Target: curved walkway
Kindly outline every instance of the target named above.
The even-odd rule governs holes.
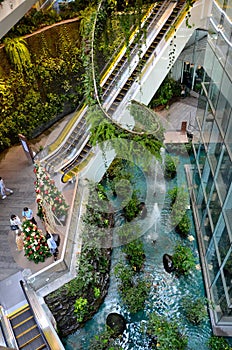
[[[11,214],[15,214],[21,217],[22,209],[26,206],[32,209],[39,227],[44,231],[43,226],[38,217],[36,217],[37,210],[37,206],[35,202],[35,195],[34,186],[35,176],[33,170],[33,164],[29,162],[25,154],[21,145],[12,147],[4,152],[0,153],[0,176],[5,179],[6,186],[13,190],[14,194],[7,196],[6,200],[2,200],[0,195],[0,281],[24,269],[31,269],[32,272],[36,272],[46,266],[53,262],[53,257],[49,258],[43,263],[36,264],[25,257],[23,251],[20,252],[16,250],[15,233],[10,230],[9,219]],[[32,149],[38,150],[40,146],[45,146],[53,141],[59,134],[72,115],[69,115],[52,127],[39,137],[33,140],[31,144]]]

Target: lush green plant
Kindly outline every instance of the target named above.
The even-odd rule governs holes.
[[[145,255],[142,241],[139,239],[137,239],[127,244],[123,247],[123,251],[126,255],[126,257],[133,270],[138,271],[139,271],[142,269],[145,259]]]
[[[100,297],[101,293],[99,288],[95,287],[94,288],[94,296],[96,299]]]
[[[88,302],[88,300],[84,298],[80,297],[77,299],[76,299],[74,307],[74,313],[77,314],[77,320],[78,322],[82,322],[83,321],[85,316],[88,312],[88,306],[87,308]]]
[[[168,191],[168,196],[170,197],[171,201],[171,220],[172,224],[176,227],[177,232],[184,237],[188,237],[187,236],[190,230],[191,224],[191,222],[186,212],[186,210],[188,203],[188,194],[186,190],[182,187],[178,188],[179,187],[175,187]]]
[[[119,288],[121,297],[123,301],[127,306],[131,313],[135,313],[144,308],[144,304],[149,292],[150,284],[146,281],[142,279],[137,276],[137,279],[134,271],[133,271],[122,262],[119,262],[115,267],[114,271],[117,278],[120,282]]]
[[[191,250],[189,247],[181,245],[182,244],[177,244],[174,249],[174,253],[172,257],[172,260],[175,268],[175,272],[178,276],[183,275],[188,275],[190,272],[195,266],[195,259]]]
[[[204,297],[199,297],[195,299],[191,296],[188,296],[183,298],[182,303],[183,308],[187,318],[192,324],[197,325],[198,325],[207,319],[208,314],[206,305],[207,301]]]
[[[123,349],[119,346],[115,344],[114,333],[109,327],[106,327],[106,329],[104,331],[99,334],[94,336],[94,338],[90,340],[90,341],[91,347],[90,345],[91,350],[121,350]]]
[[[191,227],[191,223],[189,218],[186,212],[185,212],[182,217],[179,223],[178,223],[176,227],[176,231],[184,238],[186,238],[187,237]]]
[[[182,350],[187,349],[187,337],[180,332],[177,322],[173,321],[168,321],[165,317],[161,316],[156,313],[149,314],[149,316],[147,331],[148,335],[156,338],[156,349],[165,350],[175,349],[176,350]]]
[[[180,96],[181,88],[181,84],[177,82],[173,79],[167,76],[157,91],[152,100],[150,103],[151,108],[153,108],[160,105],[167,106],[172,98],[172,97],[176,96],[174,97]]]
[[[16,70],[21,73],[28,67],[30,66],[31,62],[30,54],[27,45],[26,41],[22,38],[15,38],[13,39],[9,38],[5,38],[4,41],[4,48],[10,60],[10,61]]]
[[[177,157],[173,157],[167,154],[165,157],[165,168],[164,175],[166,179],[173,179],[176,175],[176,168],[178,163],[178,159]]]
[[[133,191],[131,199],[128,202],[123,209],[126,220],[129,222],[135,218],[138,214],[140,211],[139,204],[140,202],[137,196],[136,191]],[[123,203],[122,204],[123,206]]]
[[[223,337],[212,335],[209,340],[208,343],[210,349],[213,350],[231,350],[232,348],[228,343],[226,339]]]

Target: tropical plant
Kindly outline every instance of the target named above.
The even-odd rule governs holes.
[[[27,47],[26,41],[22,38],[5,38],[4,41],[4,46],[7,56],[8,56],[11,63],[18,72],[21,73],[28,68],[31,64],[31,60],[29,51]]]
[[[182,187],[178,188],[179,187],[175,187],[168,191],[168,196],[170,197],[171,201],[171,220],[172,224],[176,227],[176,231],[181,235],[186,238],[190,230],[191,224],[190,218],[188,216],[186,212],[186,210],[188,203],[188,194],[186,190]]]
[[[174,254],[172,255],[172,259],[175,270],[175,273],[179,276],[184,275],[188,275],[190,272],[195,266],[195,259],[191,250],[189,247],[181,245],[182,244],[177,244],[174,249]]]
[[[135,271],[128,267],[123,262],[119,262],[115,267],[114,272],[116,277],[119,281],[119,289],[122,300],[126,305],[131,313],[135,313],[144,308],[144,305],[149,292],[150,287],[150,283],[139,277],[135,275]]]
[[[44,262],[46,258],[51,256],[50,250],[48,246],[47,241],[41,230],[37,228],[37,226],[30,221],[29,220],[25,220],[22,225],[22,229],[24,234],[24,253],[28,260],[33,261],[37,264],[37,263],[42,262]]]
[[[122,347],[118,346],[120,345],[115,344],[114,333],[115,332],[108,327],[106,327],[106,329],[102,332],[99,334],[94,336],[94,338],[90,340],[90,345],[91,350],[122,350]]]
[[[164,175],[166,179],[173,179],[176,175],[177,170],[176,170],[178,163],[178,159],[177,157],[173,157],[167,154],[165,157],[165,166]]]
[[[207,311],[206,302],[207,304],[207,299],[202,297],[193,298],[192,296],[187,296],[183,298],[182,303],[183,308],[186,316],[189,321],[190,322],[195,325],[198,325],[207,319],[208,314]]]
[[[85,316],[88,312],[88,306],[87,308],[88,302],[89,301],[85,298],[79,297],[80,298],[76,299],[74,307],[74,313],[77,314],[77,320],[78,322],[82,322],[83,321]]]
[[[142,241],[139,239],[137,239],[125,245],[122,249],[125,254],[126,254],[126,257],[130,265],[133,269],[135,271],[140,271],[142,268],[144,264],[145,259],[145,255]]]
[[[182,350],[187,349],[187,337],[180,332],[177,322],[173,321],[169,321],[163,316],[158,315],[158,314],[154,312],[149,315],[147,330],[147,334],[152,337],[156,339],[156,345],[155,349],[166,350],[174,349],[177,350]]]
[[[187,214],[186,212],[185,212],[176,227],[176,231],[184,238],[186,238],[187,237],[191,227],[191,223],[190,219]]]
[[[213,350],[232,350],[232,347],[228,344],[227,340],[223,337],[212,335],[209,340],[208,343],[210,349]]]
[[[139,204],[140,202],[137,195],[136,191],[133,191],[132,195],[130,200],[128,202],[128,196],[126,196],[126,202],[127,202],[123,209],[124,215],[125,215],[125,219],[129,222],[135,218],[138,214],[140,211]],[[123,201],[122,203],[122,207],[124,205]]]

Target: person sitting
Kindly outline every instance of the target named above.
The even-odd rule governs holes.
[[[18,216],[14,214],[12,214],[10,218],[10,226],[12,230],[16,232],[16,235],[19,231],[20,229],[22,232],[22,223]]]

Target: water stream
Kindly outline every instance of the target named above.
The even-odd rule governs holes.
[[[195,230],[191,210],[188,210],[188,214],[192,222],[192,226],[189,238],[185,242],[192,248],[196,261],[196,269],[192,271],[190,275],[186,277],[176,278],[174,274],[170,274],[165,271],[163,267],[162,256],[166,253],[172,255],[176,242],[181,241],[180,237],[171,227],[169,220],[170,215],[169,208],[169,203],[166,197],[164,198],[165,187],[169,188],[176,184],[177,180],[173,180],[165,184],[160,180],[160,176],[156,174],[155,178],[156,184],[156,190],[152,195],[152,199],[148,205],[148,213],[147,217],[142,224],[147,228],[146,232],[142,235],[146,257],[146,261],[143,273],[151,283],[151,287],[149,297],[146,302],[144,310],[134,315],[130,314],[120,302],[119,295],[117,289],[117,282],[113,272],[111,275],[110,287],[107,295],[99,311],[84,327],[66,339],[65,349],[70,350],[91,350],[89,346],[89,340],[95,335],[103,331],[107,315],[112,312],[116,312],[122,314],[125,318],[127,322],[127,327],[124,333],[120,344],[123,349],[146,350],[150,349],[148,345],[148,340],[141,330],[141,327],[146,327],[146,323],[149,313],[155,311],[168,318],[178,320],[188,338],[188,350],[208,350],[207,342],[211,333],[211,329],[209,319],[198,326],[194,326],[187,321],[183,314],[183,310],[181,304],[182,298],[187,295],[195,295],[204,296],[204,288],[198,253]],[[187,158],[181,160],[178,166],[178,186],[182,183],[187,187],[183,164],[189,160]],[[112,271],[122,255],[121,248],[117,247],[113,249],[112,258]],[[119,212],[118,220],[121,220]]]

